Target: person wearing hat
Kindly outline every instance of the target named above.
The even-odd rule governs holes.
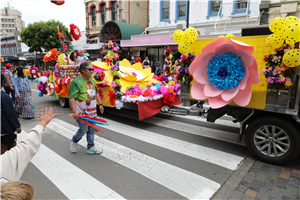
[[[88,57],[84,56],[84,50],[80,49],[79,51],[78,49],[78,54],[77,58],[76,65],[80,65],[82,63],[88,60]]]
[[[23,118],[32,119],[34,118],[35,113],[33,109],[34,108],[28,107],[25,103],[24,104],[22,98],[31,104],[32,104],[32,101],[30,97],[32,94],[30,86],[28,77],[24,75],[24,72],[26,68],[22,66],[18,66],[17,69],[17,74],[14,78],[15,90],[17,98],[16,99],[16,103],[15,108],[17,113],[21,115],[22,115]]]
[[[11,96],[13,104],[15,104],[15,93],[14,86],[13,75],[11,69],[12,71],[12,65],[9,63],[7,63],[6,66],[6,70],[4,71],[5,83],[4,88],[6,93],[9,95],[11,94]]]

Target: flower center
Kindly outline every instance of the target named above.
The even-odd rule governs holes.
[[[224,79],[228,76],[228,72],[226,68],[224,67],[223,67],[218,71],[217,75],[218,73],[218,76],[221,76],[219,77]]]
[[[243,78],[245,73],[245,66],[240,57],[236,56],[234,53],[230,52],[226,52],[226,53],[218,55],[216,55],[212,58],[211,58],[207,67],[207,73],[209,82],[217,88],[221,90],[227,90],[232,89],[238,86],[239,86],[240,82]]]

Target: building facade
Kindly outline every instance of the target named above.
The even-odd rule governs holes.
[[[270,0],[266,6],[269,12],[268,13],[268,23],[273,19],[277,17],[282,17],[284,18],[288,16],[295,16],[299,18],[300,18],[300,3],[299,1],[291,0]]]
[[[11,7],[6,7],[0,10],[1,16],[1,34],[6,33],[6,35],[14,35],[14,30],[19,30],[17,31],[21,32],[23,27],[25,27],[25,23],[22,19],[22,13],[16,9],[10,8]]]
[[[148,1],[125,1],[119,0],[115,1],[103,0],[84,0],[86,12],[86,31],[87,43],[89,44],[97,42],[97,39],[104,24],[109,21],[115,21],[134,24],[140,25],[144,28],[148,27]]]

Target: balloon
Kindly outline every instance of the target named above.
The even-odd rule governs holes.
[[[283,45],[284,41],[284,37],[283,39],[282,35],[276,34],[271,34],[266,40],[266,46],[272,48],[272,49],[276,49]]]
[[[300,65],[300,50],[298,49],[291,49],[285,53],[283,57],[283,62],[286,66],[291,67],[296,67]]]
[[[287,27],[291,24],[297,22],[299,22],[299,19],[297,17],[293,16],[287,16],[289,17],[285,17],[285,26]]]
[[[183,54],[188,54],[190,52],[191,48],[191,47],[190,43],[185,42],[181,42],[180,44],[179,42],[178,48],[179,52]]]
[[[271,32],[280,34],[284,32],[285,27],[285,23],[284,19],[280,17],[278,17],[274,18],[271,22],[270,21],[269,28]]]
[[[284,32],[283,37],[284,37],[287,44],[293,45],[297,42],[300,41],[300,23],[296,23],[298,22],[294,23],[293,23],[288,26],[287,27]]]
[[[184,31],[180,30],[176,30],[173,35],[173,39],[176,43],[180,43],[184,41],[185,34]]]
[[[225,39],[227,39],[235,37],[233,34],[227,34],[225,37]]]
[[[217,38],[225,38],[225,36],[223,35],[221,35]]]
[[[190,27],[186,29],[185,32],[185,42],[193,42],[197,39],[198,35],[198,34],[197,30],[193,27]]]

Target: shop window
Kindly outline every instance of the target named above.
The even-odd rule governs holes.
[[[92,26],[95,27],[96,25],[96,7],[94,7],[96,6],[92,7]]]
[[[105,4],[102,4],[101,7],[101,16],[102,24],[105,24],[106,20],[106,11]]]
[[[234,0],[233,9],[233,13],[232,11],[231,15],[234,15],[238,13],[246,13],[247,11],[247,14],[250,14],[250,4],[248,0]]]
[[[160,3],[160,21],[163,21],[171,23],[170,22],[170,1],[161,0]]]
[[[187,16],[187,1],[176,1],[176,16],[175,23],[179,20],[186,20]]]
[[[222,6],[222,1],[210,0],[208,2],[208,15],[206,16],[207,18],[208,19],[213,16],[217,16],[219,12],[219,16],[222,17],[222,11],[221,4]]]
[[[118,12],[117,7],[117,3],[118,2],[114,1],[112,3],[112,19],[113,21],[117,21],[118,17],[117,16],[117,10]]]

